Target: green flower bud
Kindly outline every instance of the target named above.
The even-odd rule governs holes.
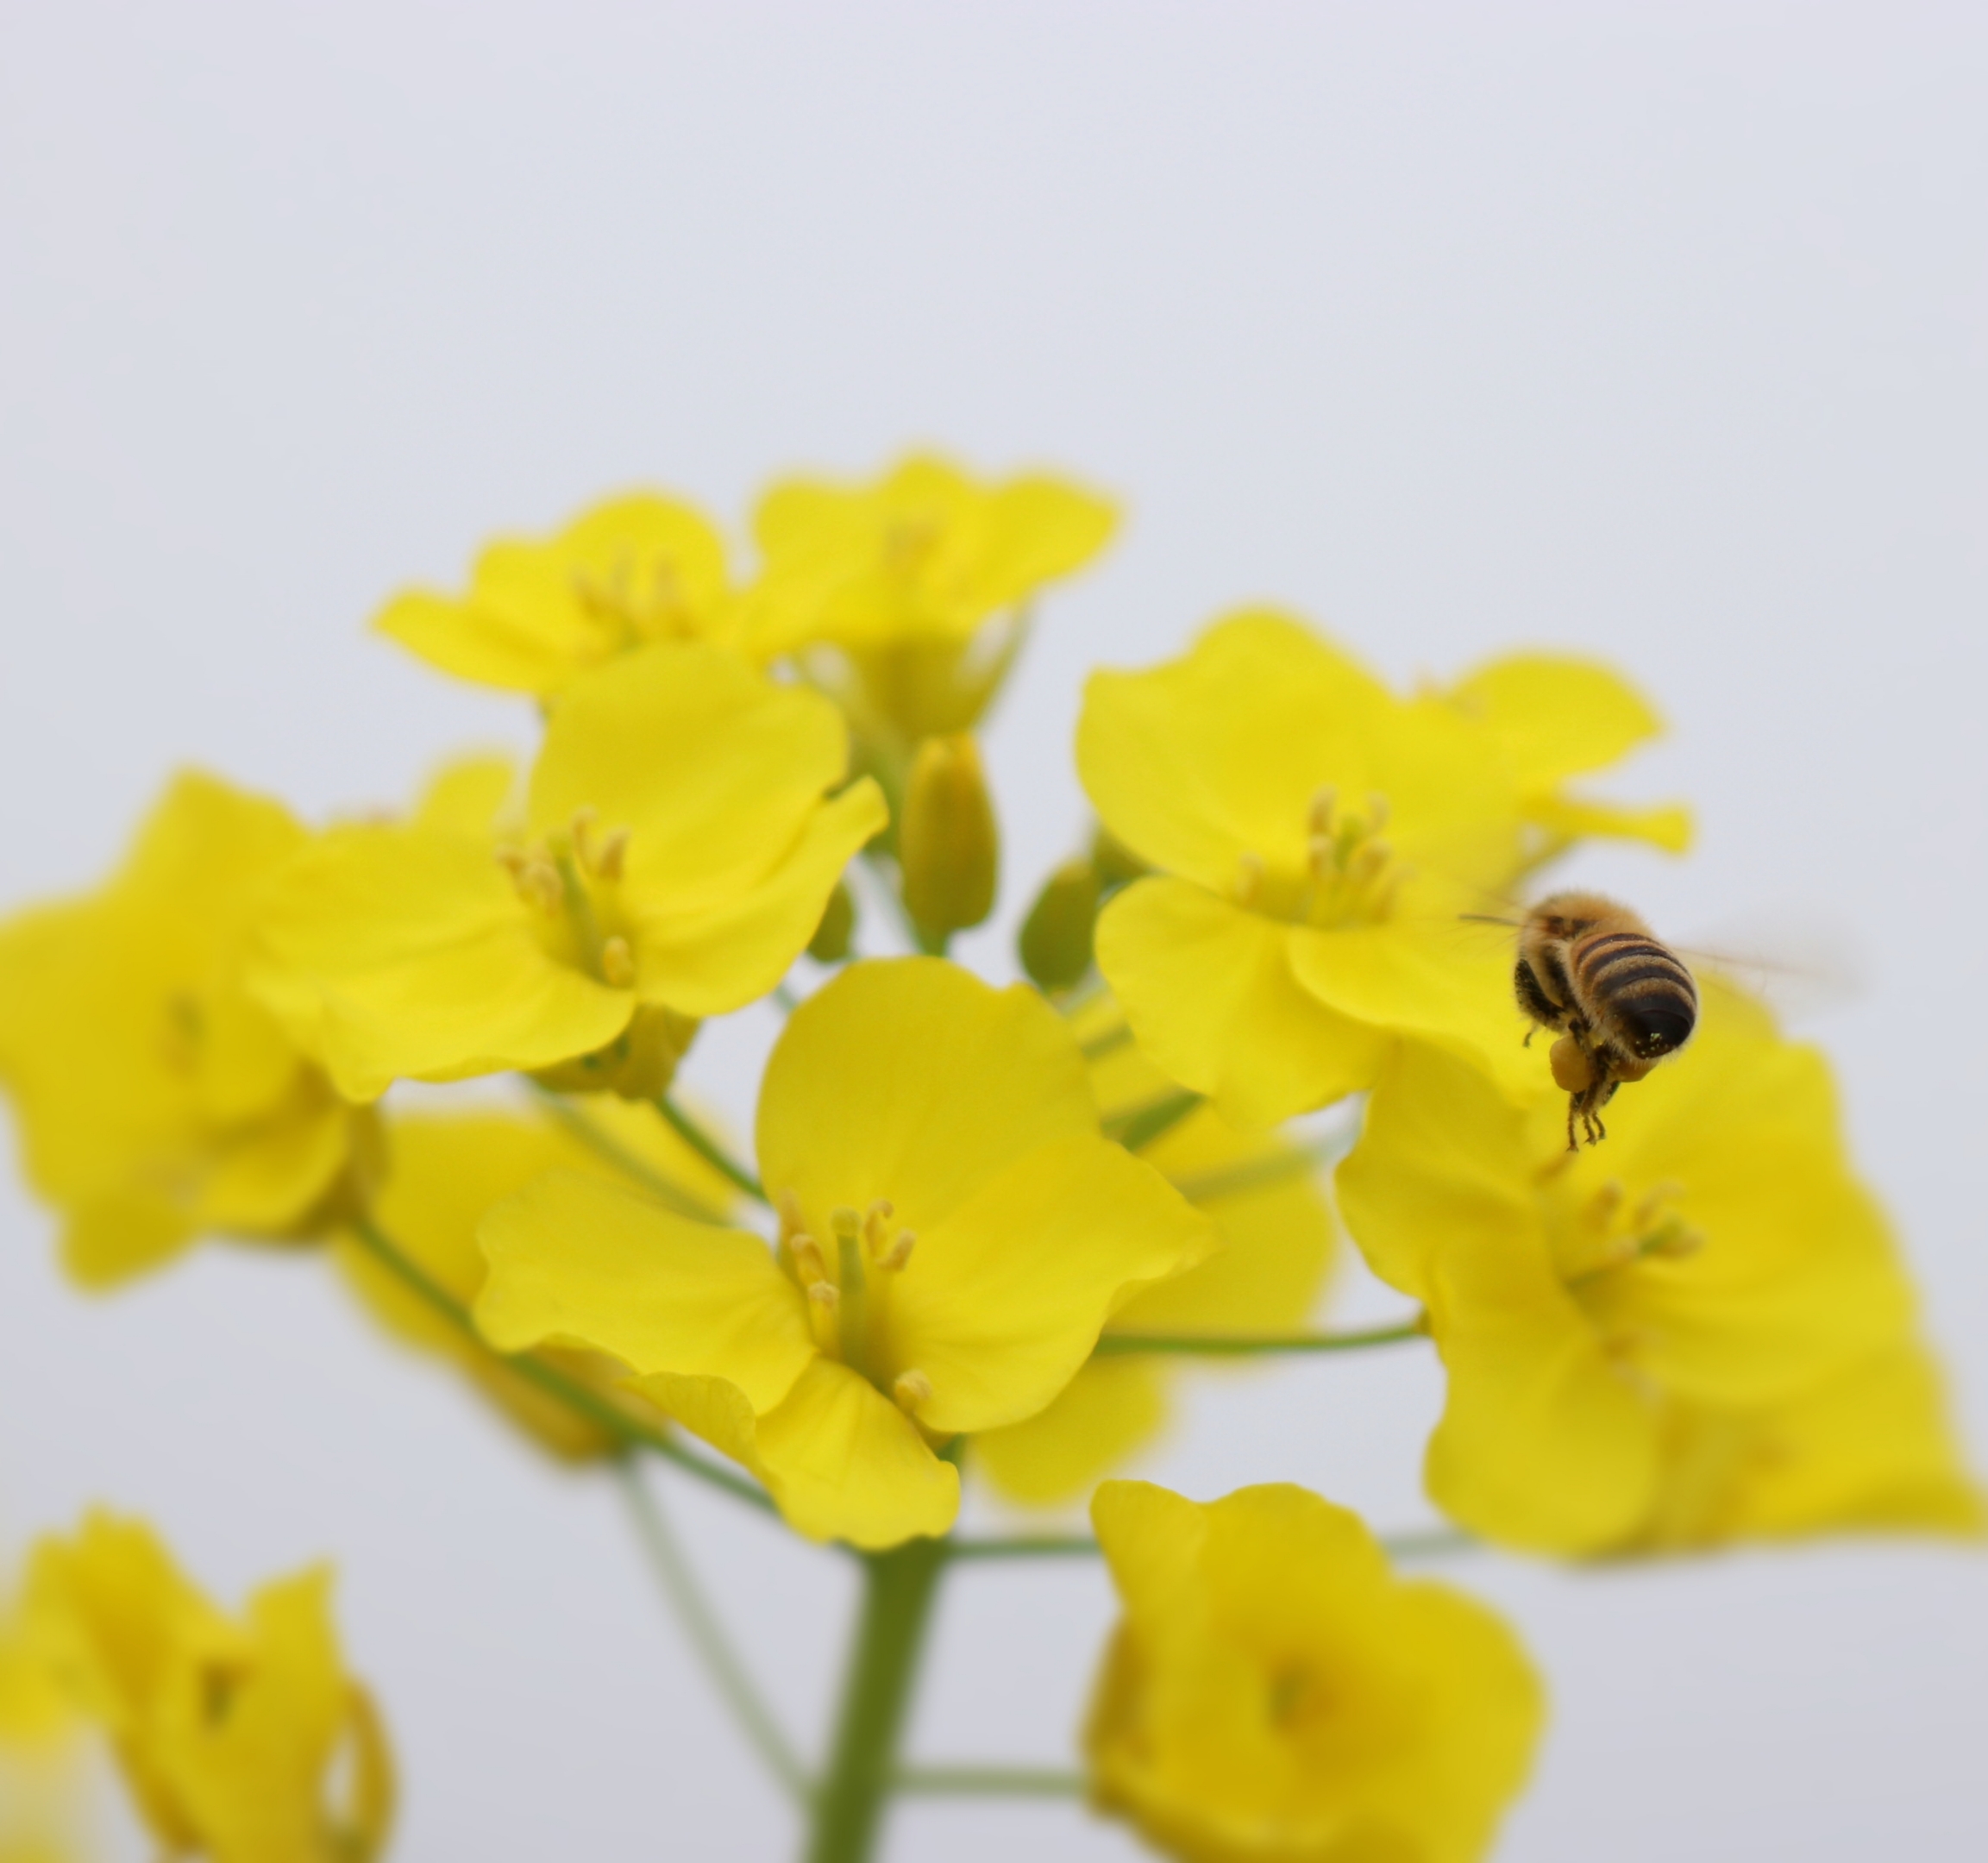
[[[1091,860],[1078,857],[1057,869],[1045,882],[1021,927],[1018,939],[1019,954],[1025,974],[1045,992],[1070,989],[1087,975],[1092,964],[1094,926],[1100,899],[1099,875]]]
[[[905,906],[922,935],[936,944],[957,931],[982,923],[992,910],[998,876],[999,832],[976,746],[969,735],[925,738],[918,748],[906,783],[900,828],[899,847]]]

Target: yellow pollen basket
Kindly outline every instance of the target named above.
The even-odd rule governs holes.
[[[797,1196],[788,1189],[777,1195],[781,1260],[807,1297],[811,1329],[817,1349],[861,1375],[910,1414],[932,1395],[929,1378],[914,1368],[893,1368],[887,1364],[889,1282],[909,1264],[918,1239],[912,1230],[893,1227],[894,1207],[888,1200],[875,1199],[863,1212],[842,1205],[831,1212],[828,1247],[806,1228]]]
[[[582,569],[574,571],[569,582],[576,604],[615,646],[625,649],[651,643],[701,638],[699,618],[687,594],[683,578],[674,555],[662,552],[645,558],[626,550],[618,553],[604,577]]]
[[[1386,796],[1370,794],[1362,810],[1342,806],[1337,789],[1327,785],[1316,791],[1307,812],[1302,863],[1270,864],[1257,851],[1240,855],[1234,895],[1238,905],[1267,917],[1320,929],[1383,922],[1393,915],[1402,888],[1414,872],[1383,834],[1391,814]]]
[[[510,875],[520,898],[531,908],[541,941],[551,956],[615,988],[632,988],[638,972],[619,895],[630,834],[625,826],[599,833],[593,809],[577,810],[567,829],[551,833],[532,846],[504,845],[497,850],[497,859]]]

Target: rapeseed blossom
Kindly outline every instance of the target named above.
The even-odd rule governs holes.
[[[1105,1322],[1146,1286],[1193,1266],[1217,1245],[1212,1228],[1154,1170],[1101,1136],[1080,1051],[1063,1020],[1027,989],[994,990],[944,961],[913,958],[855,963],[794,1013],[768,1063],[756,1123],[759,1167],[782,1218],[777,1250],[744,1232],[693,1221],[639,1195],[570,1174],[548,1176],[486,1219],[481,1232],[491,1274],[475,1309],[485,1338],[506,1352],[550,1345],[603,1353],[627,1368],[630,1388],[758,1476],[797,1531],[876,1548],[948,1530],[958,1507],[957,1470],[938,1452],[952,1438],[1018,1422],[1045,1407],[1082,1367]]]
[[[1091,1513],[1126,1613],[1106,1656],[1085,1736],[1094,1803],[1129,1820],[1156,1848],[1191,1863],[1467,1863],[1487,1851],[1499,1816],[1524,1781],[1544,1716],[1543,1689],[1516,1639],[1489,1609],[1443,1584],[1398,1581],[1358,1517],[1288,1484],[1246,1488],[1206,1506],[1144,1483],[1109,1482],[1099,1489]]]
[[[1526,1078],[1505,961],[1493,945],[1459,936],[1458,913],[1482,908],[1543,852],[1540,810],[1556,792],[1539,776],[1551,760],[1466,704],[1437,696],[1401,700],[1339,650],[1290,617],[1247,611],[1215,624],[1184,658],[1143,673],[1097,672],[1088,683],[1077,741],[1078,771],[1105,829],[1151,871],[1110,900],[1096,925],[1097,962],[1147,1053],[1178,1082],[1209,1095],[1235,1123],[1263,1126],[1370,1085],[1398,1037],[1415,1038],[1459,1055],[1521,1091]],[[1496,688],[1555,682],[1553,661],[1521,665]],[[1620,831],[1649,831],[1622,817]]]
[[[483,1107],[398,1113],[386,1126],[386,1166],[368,1216],[427,1279],[465,1308],[473,1305],[487,1271],[477,1239],[478,1223],[489,1210],[549,1172],[559,1170],[624,1184],[631,1170],[652,1174],[683,1205],[723,1220],[737,1200],[733,1188],[649,1111],[610,1098],[561,1115]],[[607,1452],[615,1446],[600,1426],[543,1391],[411,1290],[354,1233],[345,1232],[334,1243],[333,1259],[373,1317],[401,1342],[454,1365],[516,1425],[555,1455],[578,1460]],[[612,1369],[589,1354],[543,1354],[558,1369],[611,1403],[630,1403]]]
[[[652,645],[574,681],[553,714],[516,819],[465,823],[456,806],[394,823],[335,827],[302,849],[279,878],[261,913],[255,988],[296,1040],[320,1057],[348,1098],[368,1101],[400,1076],[441,1082],[509,1069],[560,1070],[558,1085],[595,1085],[645,1096],[667,1085],[694,1019],[739,1008],[769,991],[810,940],[848,860],[885,822],[881,795],[868,780],[840,790],[847,755],[842,720],[818,695],[771,686],[735,654],[697,643]]]
[[[85,1763],[80,1722],[50,1672],[46,1651],[11,1599],[0,1601],[0,1863],[80,1863],[89,1854]]]
[[[365,1863],[382,1854],[392,1820],[395,1790],[392,1755],[370,1695],[344,1671],[329,1616],[329,1572],[317,1569],[262,1586],[239,1619],[223,1613],[189,1581],[147,1527],[93,1512],[72,1538],[44,1540],[30,1561],[25,1611],[51,1675],[75,1710],[104,1733],[139,1815],[166,1854],[198,1854],[216,1863]]]
[[[1424,1302],[1449,1375],[1448,1402],[1427,1458],[1429,1492],[1457,1521],[1487,1538],[1549,1552],[1600,1552],[1651,1531],[1666,1507],[1666,1442],[1706,1427],[1707,1414],[1744,1419],[1800,1399],[1910,1336],[1911,1294],[1883,1215],[1850,1169],[1828,1069],[1815,1050],[1782,1039],[1764,1011],[1723,987],[1709,992],[1693,1044],[1619,1103],[1606,1145],[1570,1153],[1559,1105],[1515,1108],[1478,1072],[1430,1048],[1404,1046],[1381,1071],[1359,1144],[1337,1174],[1341,1208],[1351,1234],[1380,1277]]]
[[[1202,1105],[1143,1146],[1140,1155],[1213,1222],[1224,1245],[1211,1259],[1139,1295],[1113,1316],[1104,1333],[1279,1334],[1300,1329],[1318,1307],[1341,1245],[1338,1225],[1307,1150],[1276,1134],[1239,1132]],[[1071,1501],[1160,1434],[1169,1420],[1171,1390],[1186,1366],[1164,1355],[1127,1354],[1094,1358],[1049,1406],[1025,1421],[976,1437],[974,1464],[1004,1496],[1023,1504],[1050,1505]],[[1071,1027],[1091,1052],[1090,1082],[1109,1126],[1160,1102],[1170,1085],[1125,1035],[1109,998],[1099,998],[1071,1017]]]
[[[645,492],[608,500],[586,511],[550,539],[499,539],[478,556],[468,589],[459,596],[417,589],[398,594],[377,615],[373,627],[444,672],[480,683],[553,699],[580,675],[608,661],[652,643],[693,640],[737,646],[743,640],[743,612],[728,569],[724,540],[712,524],[688,504]]]
[[[859,737],[887,768],[923,737],[970,731],[990,704],[1025,636],[1029,604],[1042,588],[1082,567],[1104,547],[1117,523],[1113,506],[1098,496],[1060,479],[1036,474],[984,485],[938,456],[914,455],[867,486],[799,477],[775,484],[760,502],[753,523],[765,568],[753,593],[752,646],[765,657],[793,656],[843,703]]]
[[[342,1101],[326,1076],[246,990],[244,964],[250,927],[272,876],[306,839],[305,831],[279,804],[195,771],[177,776],[147,816],[122,864],[97,892],[28,910],[0,926],[0,1076],[14,1101],[28,1180],[63,1216],[63,1265],[83,1285],[104,1288],[166,1264],[203,1234],[278,1242],[315,1234],[362,1192],[373,1164],[372,1119]]]

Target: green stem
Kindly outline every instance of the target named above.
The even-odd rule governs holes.
[[[727,1222],[726,1214],[706,1204],[663,1175],[599,1125],[567,1095],[533,1082],[534,1090],[542,1098],[549,1114],[596,1154],[681,1215],[717,1226]]]
[[[944,1542],[948,1560],[1052,1558],[1094,1555],[1100,1551],[1096,1540],[1081,1535],[1023,1535],[1014,1537],[952,1538]]]
[[[1205,1095],[1183,1088],[1108,1118],[1102,1123],[1107,1135],[1114,1138],[1126,1151],[1137,1153],[1178,1124],[1203,1103]]]
[[[679,1619],[718,1690],[758,1753],[788,1795],[798,1803],[806,1802],[811,1790],[806,1773],[724,1632],[656,1499],[632,1463],[624,1458],[617,1463],[616,1474],[640,1541]]]
[[[1188,1201],[1200,1205],[1296,1176],[1308,1176],[1340,1160],[1350,1151],[1356,1134],[1351,1131],[1333,1133],[1307,1145],[1289,1145],[1260,1157],[1220,1170],[1174,1179],[1175,1186]]]
[[[927,1795],[1062,1797],[1081,1797],[1087,1786],[1082,1774],[1048,1768],[963,1766],[904,1769],[892,1781],[896,1791],[907,1794]]]
[[[1110,1333],[1101,1335],[1094,1350],[1096,1357],[1149,1353],[1216,1357],[1346,1352],[1427,1338],[1423,1320],[1419,1316],[1410,1320],[1389,1326],[1339,1333],[1251,1335],[1247,1334]]]
[[[710,1485],[767,1512],[777,1511],[770,1497],[756,1485],[694,1455],[660,1432],[644,1425],[579,1382],[530,1354],[499,1354],[482,1339],[467,1308],[433,1279],[367,1217],[353,1220],[348,1232],[388,1272],[492,1357],[625,1446],[660,1456]]]
[[[1087,1060],[1095,1060],[1132,1043],[1132,1036],[1129,1024],[1121,1022],[1081,1043],[1080,1051]]]
[[[816,1800],[815,1817],[806,1854],[807,1863],[869,1863],[897,1772],[897,1751],[946,1553],[942,1541],[919,1538],[887,1552],[864,1555],[862,1603],[832,1753]]]
[[[1095,1557],[1102,1553],[1099,1541],[1087,1535],[1032,1536],[955,1539],[946,1542],[948,1559],[954,1561],[1065,1557]],[[1482,1543],[1468,1534],[1451,1527],[1437,1527],[1378,1537],[1378,1543],[1391,1562],[1406,1563],[1478,1549]]]
[[[654,1102],[668,1123],[700,1157],[743,1192],[763,1204],[769,1201],[758,1177],[736,1160],[674,1103],[668,1093],[656,1096]]]

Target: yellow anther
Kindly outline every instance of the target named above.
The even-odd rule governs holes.
[[[1675,1201],[1684,1194],[1684,1185],[1676,1179],[1664,1179],[1652,1185],[1640,1200],[1636,1208],[1633,1226],[1640,1230],[1648,1229],[1655,1222],[1663,1206]]]
[[[829,1278],[826,1263],[822,1250],[813,1237],[805,1232],[798,1232],[788,1238],[788,1247],[799,1276],[812,1293],[814,1285],[826,1283]]]
[[[626,988],[633,985],[637,975],[637,968],[632,953],[626,939],[618,935],[607,938],[602,945],[600,961],[602,978],[611,987]]]
[[[1641,1252],[1655,1258],[1675,1260],[1688,1258],[1700,1252],[1706,1245],[1707,1238],[1703,1231],[1673,1217],[1647,1238],[1643,1243]]]
[[[1320,787],[1314,794],[1310,803],[1308,821],[1310,834],[1314,837],[1330,837],[1333,834],[1338,806],[1338,793],[1335,787],[1328,785]]]
[[[806,1293],[811,1302],[831,1312],[837,1307],[840,1298],[839,1292],[833,1283],[825,1280],[818,1279],[808,1283]]]
[[[601,838],[593,857],[593,872],[601,881],[617,882],[623,877],[630,837],[630,830],[625,825],[611,829]]]
[[[877,1266],[883,1271],[900,1272],[907,1265],[917,1240],[916,1233],[908,1229],[900,1232],[889,1248],[877,1258]]]
[[[1587,1213],[1588,1219],[1596,1227],[1605,1230],[1612,1226],[1627,1195],[1621,1179],[1611,1178],[1596,1189],[1590,1201]]]
[[[1239,856],[1236,885],[1237,903],[1246,907],[1254,904],[1262,893],[1264,877],[1264,864],[1262,856],[1246,850]]]
[[[1383,831],[1390,818],[1391,810],[1388,797],[1377,792],[1371,792],[1366,799],[1369,831],[1377,835]]]
[[[1356,885],[1364,885],[1377,878],[1394,856],[1391,845],[1384,840],[1377,837],[1363,841],[1352,851],[1347,865],[1348,878]]]
[[[1309,837],[1308,850],[1308,866],[1314,881],[1321,883],[1327,882],[1335,877],[1339,866],[1339,852],[1336,843],[1329,835],[1314,834]]]
[[[806,1232],[805,1220],[798,1195],[791,1187],[784,1187],[776,1193],[775,1201],[780,1228],[779,1239],[781,1244],[790,1245],[794,1239]]]
[[[912,1369],[900,1373],[893,1383],[893,1397],[898,1406],[907,1414],[912,1414],[932,1396],[932,1387],[930,1379],[920,1371]]]
[[[561,913],[566,904],[566,888],[561,876],[554,863],[542,858],[531,858],[523,863],[517,875],[517,884],[520,893],[527,901],[549,914]]]
[[[862,1233],[867,1251],[873,1260],[881,1258],[888,1251],[889,1244],[887,1225],[894,1213],[894,1206],[887,1200],[879,1199],[873,1201],[862,1220]]]
[[[572,850],[583,871],[591,871],[593,867],[592,833],[597,820],[597,811],[590,805],[583,805],[575,810],[571,819],[568,831]]]

